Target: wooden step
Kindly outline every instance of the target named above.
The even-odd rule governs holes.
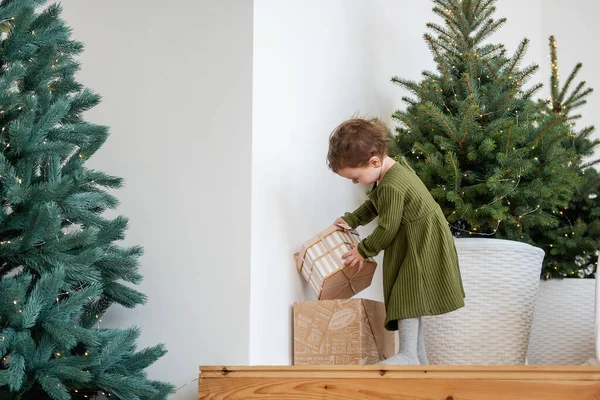
[[[600,367],[596,366],[383,366],[375,365],[359,366],[349,365],[345,366],[206,366],[200,367],[199,388],[199,399],[228,400],[266,399],[287,400],[313,399],[344,400],[370,399],[403,400],[572,400],[600,400]]]

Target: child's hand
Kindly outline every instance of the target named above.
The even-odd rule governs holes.
[[[351,230],[351,227],[347,224],[345,220],[341,218],[337,218],[334,222],[333,225],[339,230],[346,231]]]
[[[342,256],[345,265],[353,266],[357,264],[358,262],[358,272],[362,269],[364,261],[365,261],[358,251],[357,246],[356,244],[353,244],[351,250]]]

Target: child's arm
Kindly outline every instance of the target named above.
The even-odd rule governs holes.
[[[367,237],[358,244],[358,251],[362,257],[367,258],[375,256],[390,245],[398,233],[402,219],[404,195],[394,187],[385,185],[378,188],[379,218],[375,230]]]
[[[363,204],[352,213],[348,212],[344,214],[342,218],[353,230],[358,226],[366,225],[374,219],[378,214],[376,209],[371,201],[372,200],[366,200]]]

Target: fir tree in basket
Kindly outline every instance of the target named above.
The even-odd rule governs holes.
[[[559,225],[549,230],[535,230],[531,233],[534,244],[544,249],[546,253],[543,265],[542,278],[546,279],[557,278],[595,278],[595,273],[598,261],[597,251],[600,247],[600,175],[596,169],[588,168],[582,172],[586,179],[576,189],[574,195],[567,208],[557,211]]]
[[[137,351],[138,328],[108,329],[100,326],[101,317],[112,303],[132,308],[145,301],[145,296],[124,283],[137,284],[143,279],[138,271],[141,247],[124,248],[117,244],[125,235],[127,220],[122,217],[107,220],[102,213],[118,206],[118,200],[106,190],[121,187],[122,179],[86,168],[86,161],[102,146],[108,135],[107,127],[87,123],[81,114],[99,103],[100,97],[77,82],[74,76],[79,67],[75,58],[82,50],[82,44],[70,39],[70,29],[60,17],[60,7],[55,5],[44,7],[44,0],[1,0],[0,5],[0,399],[59,400],[94,398],[101,396],[124,399],[165,399],[173,389],[172,385],[148,379],[144,370],[166,352],[162,345]]]
[[[588,126],[577,132],[572,132],[568,140],[568,145],[578,157],[571,166],[583,179],[577,186],[567,208],[552,210],[558,225],[550,229],[535,227],[531,230],[532,243],[546,251],[542,273],[544,279],[569,277],[578,278],[594,278],[598,259],[597,252],[600,247],[600,174],[592,166],[598,163],[599,159],[585,161],[592,155],[600,140],[591,140],[590,135],[594,130],[594,126]],[[551,36],[549,40],[551,64],[551,95],[544,103],[549,113],[561,113],[567,116],[573,128],[581,115],[571,115],[572,111],[586,103],[586,98],[593,90],[585,87],[585,82],[580,82],[570,93],[569,90],[582,66],[579,62],[570,74],[562,88],[560,88],[555,37]]]
[[[399,124],[394,135],[394,154],[407,157],[441,207],[455,236],[503,238],[531,242],[529,231],[534,227],[550,227],[558,223],[551,210],[566,208],[580,177],[570,165],[577,160],[577,155],[567,143],[572,130],[567,116],[563,112],[549,113],[546,106],[533,98],[542,85],[538,84],[526,89],[525,84],[538,69],[538,65],[520,66],[529,42],[524,38],[514,54],[509,56],[503,45],[484,42],[505,23],[505,19],[493,20],[495,0],[435,0],[434,12],[443,19],[445,25],[427,24],[431,32],[423,35],[437,64],[437,71],[424,71],[419,82],[393,77],[393,81],[412,93],[410,97],[402,97],[408,108],[394,112],[393,117]]]

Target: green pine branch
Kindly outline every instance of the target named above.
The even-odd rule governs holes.
[[[71,30],[61,18],[60,5],[45,6],[45,1],[32,0],[0,1],[0,125],[0,270],[0,399],[69,399],[84,396],[91,398],[102,391],[123,398],[165,399],[174,389],[172,385],[149,380],[144,370],[166,352],[161,344],[139,352],[135,349],[139,331],[135,329],[104,329],[100,324],[105,311],[114,303],[131,308],[146,301],[145,295],[124,283],[139,284],[142,278],[139,269],[140,247],[123,248],[117,243],[125,237],[127,218],[106,218],[104,211],[118,208],[119,200],[107,190],[122,187],[123,179],[87,168],[86,162],[104,143],[108,136],[108,127],[87,123],[82,114],[99,104],[101,97],[76,81],[75,76],[80,67],[77,58],[84,46],[71,38]]]

